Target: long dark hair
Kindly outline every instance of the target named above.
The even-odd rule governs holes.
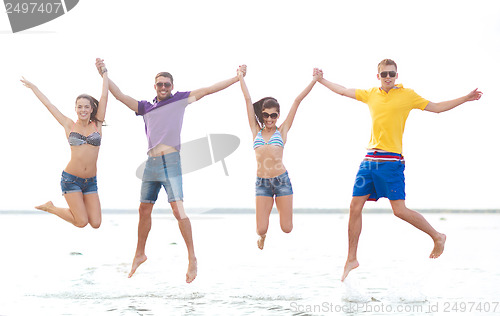
[[[80,99],[87,99],[90,103],[92,110],[92,112],[90,118],[90,122],[99,123],[104,123],[104,122],[97,119],[96,116],[99,103],[95,98],[87,94],[80,94],[76,99],[75,103]]]
[[[259,124],[261,128],[264,126],[264,121],[262,117],[262,111],[265,109],[276,108],[279,114],[280,112],[280,106],[278,102],[275,98],[269,97],[265,97],[258,101],[253,104],[256,120]]]

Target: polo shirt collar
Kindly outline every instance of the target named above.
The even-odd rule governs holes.
[[[396,84],[391,90],[391,91],[395,89],[401,89],[403,88],[403,84]],[[379,86],[379,91],[381,92],[388,93],[380,87]]]
[[[153,103],[155,105],[161,101],[159,101],[158,100],[157,95],[155,98],[154,96]],[[172,92],[166,99],[162,100],[162,101],[166,101],[173,97],[173,96]]]

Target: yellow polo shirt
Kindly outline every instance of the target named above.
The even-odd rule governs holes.
[[[421,97],[411,89],[404,88],[402,84],[397,84],[395,88],[386,93],[385,91],[378,87],[366,90],[360,89],[355,90],[356,99],[367,104],[369,108],[372,120],[371,138],[367,148],[371,149],[377,148],[382,150],[402,154],[402,141],[406,120],[411,110],[416,109],[424,110],[429,101]]]

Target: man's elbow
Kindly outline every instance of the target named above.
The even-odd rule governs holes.
[[[433,107],[424,109],[426,110],[433,113],[439,114],[444,112],[448,110],[443,107],[440,106],[437,106]]]

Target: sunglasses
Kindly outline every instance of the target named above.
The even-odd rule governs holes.
[[[171,87],[172,84],[168,82],[165,83],[159,82],[155,84],[158,88],[162,88],[163,87],[167,88]]]
[[[262,116],[265,120],[266,119],[270,117],[272,118],[270,119],[276,119],[278,117],[278,113],[274,113],[270,114],[266,112],[262,112]]]
[[[388,75],[392,78],[394,78],[396,76],[397,72],[395,71],[384,71],[380,73],[380,75],[382,78],[386,78]]]

